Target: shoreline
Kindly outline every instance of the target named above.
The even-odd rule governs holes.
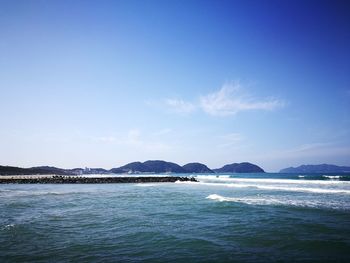
[[[36,176],[22,178],[17,178],[13,176],[5,178],[0,178],[0,184],[96,184],[119,183],[163,183],[170,182],[174,183],[177,181],[186,181],[197,182],[196,178],[190,177],[169,176],[159,177],[105,177],[85,177],[63,176],[59,176],[55,175],[51,176],[40,177]]]

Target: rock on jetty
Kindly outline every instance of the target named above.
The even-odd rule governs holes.
[[[5,179],[0,177],[0,184],[93,184],[116,183],[160,183],[182,181],[186,181],[197,182],[196,178],[190,177],[167,176],[165,177],[104,177],[85,177],[63,176],[53,176],[51,177],[37,177],[29,178],[31,177],[23,178],[19,178],[13,177]]]

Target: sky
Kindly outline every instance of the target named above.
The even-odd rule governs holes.
[[[80,1],[0,0],[0,164],[25,167],[49,165],[65,168],[84,167],[118,167],[129,162],[161,159],[178,163],[201,162],[214,169],[228,163],[248,161],[257,164],[267,171],[274,171],[291,166],[326,163],[350,166],[350,5],[348,1],[232,1],[183,1],[132,1]]]

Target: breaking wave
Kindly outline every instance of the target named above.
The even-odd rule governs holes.
[[[268,178],[264,179],[260,178],[226,178],[211,176],[198,176],[197,179],[202,182],[208,181],[229,182],[237,182],[239,183],[244,182],[253,183],[251,182],[258,183],[263,183],[284,184],[320,184],[324,185],[333,184],[345,184],[350,185],[350,181],[322,180],[316,180],[294,179],[272,179]],[[332,178],[334,177],[329,177]]]
[[[200,182],[177,182],[184,184],[199,185],[212,186],[234,188],[250,188],[262,190],[279,191],[304,192],[309,193],[332,194],[350,194],[350,182],[336,181],[327,181],[315,180],[311,181],[305,180],[277,179],[257,179],[235,178],[227,178],[218,180],[197,178]]]
[[[280,199],[275,198],[269,197],[227,197],[216,194],[211,194],[205,198],[208,199],[220,202],[230,202],[241,203],[249,205],[267,205],[288,206],[303,207],[316,208],[339,209],[350,209],[349,205],[344,205],[336,204],[332,202],[326,202],[318,200],[302,200]]]
[[[332,179],[341,179],[342,177],[343,176],[335,175],[337,176],[324,175],[321,177],[330,179],[334,180]]]

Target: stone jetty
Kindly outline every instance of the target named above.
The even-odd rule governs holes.
[[[97,184],[120,183],[164,183],[169,182],[184,181],[197,182],[196,178],[190,177],[167,176],[163,177],[127,177],[86,177],[64,176],[40,177],[35,177],[17,178],[14,176],[5,179],[0,177],[0,184]]]

